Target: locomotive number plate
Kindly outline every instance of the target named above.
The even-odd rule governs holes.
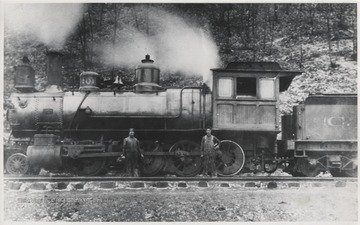
[[[43,114],[53,114],[53,109],[49,108],[45,108],[47,109],[43,109]]]

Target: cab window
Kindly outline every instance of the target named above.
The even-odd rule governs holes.
[[[274,99],[275,97],[275,79],[273,78],[260,78],[259,81],[259,94],[261,99]]]
[[[236,79],[236,93],[237,97],[256,97],[256,78],[247,78],[239,77],[237,78]]]
[[[219,78],[218,83],[218,96],[221,97],[225,97],[229,98],[233,96],[233,79],[229,77]]]

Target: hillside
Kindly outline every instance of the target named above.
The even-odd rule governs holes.
[[[304,72],[302,75],[295,78],[288,90],[281,95],[281,109],[282,113],[287,113],[291,111],[293,105],[304,100],[308,95],[310,93],[357,93],[357,61],[355,61],[350,58],[352,50],[352,41],[346,40],[342,40],[339,42],[339,46],[333,53],[333,65],[331,67],[327,43],[321,42],[304,45],[304,61],[302,71]]]
[[[301,76],[296,77],[289,89],[281,95],[281,113],[289,113],[293,105],[304,100],[309,93],[357,93],[357,55],[356,4],[85,4],[76,6],[79,15],[66,17],[65,11],[57,17],[56,11],[49,4],[44,7],[46,14],[37,8],[19,18],[16,9],[6,9],[4,47],[4,110],[8,108],[7,99],[10,93],[16,91],[13,87],[14,67],[24,55],[28,56],[36,72],[36,88],[41,91],[46,85],[45,68],[45,51],[54,47],[59,47],[65,55],[63,71],[64,77],[64,87],[76,89],[81,71],[96,71],[104,78],[111,77],[120,72],[123,74],[123,80],[129,84],[133,82],[133,72],[136,65],[146,53],[151,53],[162,70],[162,77],[161,81],[164,86],[184,86],[205,83],[211,68],[222,67],[233,61],[274,61],[279,63],[283,69],[300,70],[304,72]],[[66,33],[54,26],[58,20],[62,25],[70,23]],[[40,20],[36,16],[41,14],[45,17]],[[14,18],[20,19],[20,23],[14,23]],[[62,35],[60,45],[58,38]]]

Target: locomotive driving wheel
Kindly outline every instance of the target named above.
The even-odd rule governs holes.
[[[105,158],[84,158],[76,159],[68,158],[65,162],[66,167],[70,172],[80,176],[93,176],[97,175],[102,174],[105,172],[106,160]]]
[[[170,162],[173,166],[174,172],[177,176],[185,177],[190,176],[194,176],[199,173],[202,167],[202,159],[200,156],[200,147],[197,143],[190,141],[186,140],[182,140],[182,141],[177,142],[170,148],[170,152],[174,152],[175,154],[176,155],[171,157]],[[198,155],[192,155],[192,153],[198,153]]]
[[[6,169],[9,174],[16,175],[21,175],[26,174],[29,170],[29,165],[27,161],[27,156],[21,153],[17,153],[13,154],[7,159],[6,164]]]
[[[240,145],[232,141],[228,140],[224,140],[220,142],[219,146],[216,147],[218,150],[216,162],[216,166],[218,175],[223,176],[232,176],[238,173],[243,168],[245,161],[245,155],[243,150]]]
[[[147,176],[153,176],[160,172],[163,167],[165,163],[164,157],[162,156],[150,156],[144,155],[144,157],[142,160],[142,167],[143,165],[142,171],[142,175]],[[162,151],[158,144],[154,143],[154,141],[144,141],[140,142],[140,147],[143,151],[144,153],[149,152],[158,152]]]

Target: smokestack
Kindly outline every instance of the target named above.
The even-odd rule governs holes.
[[[49,92],[61,92],[62,90],[62,86],[63,78],[61,70],[62,72],[62,61],[61,61],[63,54],[58,51],[54,50],[51,50],[46,53],[47,57],[46,68],[47,82],[48,80],[46,91]]]

